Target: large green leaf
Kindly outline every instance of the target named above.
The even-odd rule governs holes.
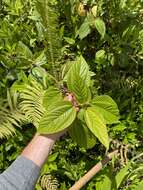
[[[92,148],[96,143],[96,138],[93,134],[88,128],[85,123],[84,123],[78,119],[76,119],[69,129],[69,133],[72,138],[78,145],[87,149]]]
[[[89,68],[86,62],[82,56],[80,56],[77,61],[73,64],[72,65],[68,72],[66,76],[68,89],[72,92],[74,93],[76,98],[79,103],[83,103],[87,102],[90,97],[90,92],[88,86],[89,88],[90,82],[90,75]]]
[[[59,101],[61,102],[56,102],[50,106],[48,107],[47,111],[43,117],[42,118],[39,124],[38,132],[42,134],[51,134],[59,132],[65,129],[71,125],[75,119],[76,117],[76,110],[72,105],[70,102],[66,101]]]
[[[63,99],[62,96],[62,95],[58,89],[52,86],[51,86],[45,91],[43,101],[43,105],[46,109],[52,104],[56,101],[57,103],[57,101],[61,101]]]
[[[97,108],[92,107],[88,107],[86,111],[85,112],[85,120],[88,127],[91,131],[99,140],[106,148],[109,148],[109,140],[108,136],[107,129],[104,118],[102,116],[96,109]]]
[[[111,124],[119,122],[118,119],[119,121],[119,112],[117,104],[115,102],[110,96],[106,95],[102,95],[100,96],[96,96],[94,99],[93,97],[92,104],[96,110],[102,114],[106,122],[106,124]]]

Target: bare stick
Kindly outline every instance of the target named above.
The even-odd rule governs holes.
[[[80,189],[88,182],[102,169],[112,158],[118,154],[118,150],[116,150],[108,154],[106,158],[103,160],[99,162],[92,168],[81,178],[68,190],[78,190]]]

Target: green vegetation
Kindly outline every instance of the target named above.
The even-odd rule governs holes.
[[[143,24],[142,20],[143,12],[143,2],[139,0],[88,0],[84,1],[72,0],[24,0],[0,0],[0,106],[0,172],[4,171],[20,153],[35,132],[50,134],[68,129],[68,133],[56,144],[42,171],[38,182],[36,186],[36,190],[40,190],[57,189],[64,190],[68,189],[94,165],[106,155],[106,153],[119,148],[119,156],[115,158],[82,189],[90,190],[94,189],[101,190],[138,190],[143,189],[142,179],[143,165],[142,147],[143,135],[143,31]]]

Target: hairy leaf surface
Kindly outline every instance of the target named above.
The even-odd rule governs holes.
[[[86,62],[82,56],[80,56],[77,61],[73,64],[69,70],[69,71],[66,76],[67,80],[67,85],[69,90],[74,93],[76,98],[79,103],[83,103],[87,102],[90,97],[89,87],[90,83],[90,77],[89,68]]]
[[[39,125],[38,132],[42,134],[50,134],[59,132],[65,129],[70,126],[75,119],[76,117],[76,110],[72,105],[70,102],[66,101],[59,101],[61,102],[57,102],[48,107],[48,109],[44,116],[42,117]]]
[[[60,101],[63,99],[62,96],[62,95],[58,89],[52,86],[50,87],[45,91],[43,101],[43,106],[47,109],[49,106],[55,102]]]
[[[117,104],[115,102],[110,96],[106,95],[100,95],[102,96],[97,96],[93,98],[92,103],[92,104],[96,110],[102,114],[106,122],[106,124],[111,124],[119,122],[119,112]]]
[[[109,141],[107,129],[104,118],[102,116],[94,107],[88,107],[86,111],[85,112],[85,120],[88,127],[91,131],[98,139],[106,148],[109,148]]]

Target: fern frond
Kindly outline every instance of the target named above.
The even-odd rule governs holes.
[[[58,16],[59,12],[56,7],[52,2],[51,0],[37,0],[36,2],[36,6],[39,13],[42,19],[42,22],[45,29],[44,30],[44,34],[46,42],[47,50],[48,61],[52,66],[52,70],[55,77],[57,77],[57,73],[56,71],[58,67],[57,66],[58,62],[57,62],[60,56],[61,42],[61,41],[58,28],[59,28],[58,21]]]
[[[30,80],[30,83],[25,85],[22,91],[21,90],[20,99],[21,99],[20,108],[23,113],[25,113],[26,118],[29,122],[33,123],[35,127],[38,127],[39,122],[41,118],[42,117],[44,112],[43,101],[44,92],[45,92],[41,84],[39,83],[35,80]]]
[[[0,138],[8,138],[9,136],[13,136],[16,132],[17,127],[21,127],[22,124],[26,122],[25,116],[24,115],[17,107],[17,95],[16,93],[14,97],[14,93],[12,96],[8,91],[7,99],[5,100],[0,100]]]
[[[52,175],[48,174],[46,174],[42,176],[40,182],[40,184],[43,190],[57,190],[59,185],[59,184],[56,178],[55,179]]]

